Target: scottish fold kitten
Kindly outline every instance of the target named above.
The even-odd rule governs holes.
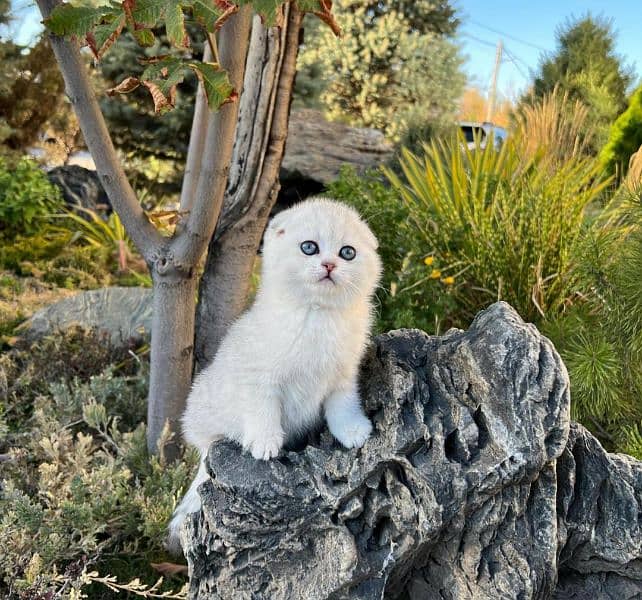
[[[368,339],[372,316],[371,299],[382,270],[375,236],[354,210],[331,199],[317,198],[299,204],[278,214],[269,224],[264,239],[261,283],[253,306],[231,326],[212,363],[195,378],[182,420],[185,440],[196,447],[204,460],[212,441],[223,437],[236,441],[256,459],[268,460],[278,455],[284,444],[307,433],[324,415],[330,431],[345,448],[362,447],[373,427],[361,408],[357,382],[358,366]],[[196,488],[208,477],[202,459],[201,466],[191,486],[175,512],[169,527],[168,547],[176,551],[180,548],[178,533],[186,514],[199,510],[201,501]]]

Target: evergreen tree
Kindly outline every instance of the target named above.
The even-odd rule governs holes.
[[[588,15],[576,21],[569,21],[557,31],[557,51],[543,56],[533,87],[534,98],[540,98],[557,88],[569,93],[571,99],[581,100],[589,109],[591,122],[595,124],[596,132],[596,140],[592,151],[596,152],[605,143],[610,125],[626,108],[626,97],[627,89],[632,80],[631,69],[622,65],[622,59],[615,53],[614,44],[615,35],[610,21]]]
[[[147,91],[142,87],[129,94],[110,97],[103,94],[100,99],[100,105],[108,124],[114,143],[123,150],[143,157],[153,155],[159,158],[184,158],[189,140],[197,85],[196,77],[189,73],[177,90],[176,105],[173,110],[161,115],[155,114],[154,105]],[[161,30],[155,30],[156,40],[153,46],[144,49],[143,57],[140,47],[129,32],[124,33],[100,62],[98,68],[106,87],[115,87],[126,76],[139,77],[148,66],[140,62],[139,58],[176,53]],[[191,49],[194,58],[200,60],[203,50],[202,43],[197,43]],[[192,39],[199,39],[199,35],[191,35]],[[188,30],[193,34],[192,27],[188,26]]]
[[[451,38],[459,24],[448,1],[423,0],[419,2],[409,2],[340,0],[333,5],[345,36],[341,42],[337,42],[332,33],[314,23],[308,23],[304,47],[299,58],[299,75],[296,98],[302,105],[316,105],[318,100],[330,119],[344,121],[353,125],[380,128],[391,139],[398,140],[410,129],[445,120],[454,113],[456,102],[463,88],[464,76],[460,69],[462,62],[459,49]]]
[[[628,108],[617,119],[611,128],[608,142],[601,151],[600,158],[606,169],[612,173],[619,169],[620,174],[626,174],[630,158],[642,145],[642,85],[631,96]]]

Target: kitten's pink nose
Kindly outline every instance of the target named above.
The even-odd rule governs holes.
[[[332,272],[336,267],[336,264],[332,262],[326,261],[327,262],[322,262],[322,266],[325,267],[328,273]]]

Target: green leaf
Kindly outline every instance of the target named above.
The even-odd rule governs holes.
[[[193,6],[193,16],[196,21],[206,28],[208,32],[214,32],[219,18],[223,13],[212,0],[195,0]]]
[[[166,32],[170,43],[179,48],[187,48],[189,45],[189,37],[185,28],[184,16],[181,4],[175,0],[168,0],[164,13],[166,28]]]
[[[155,39],[154,35],[151,30],[147,29],[138,29],[131,32],[138,44],[144,47],[151,47],[154,43]]]
[[[91,7],[87,6],[74,6],[70,4],[63,4],[58,6],[52,11],[51,15],[44,20],[45,24],[50,31],[59,36],[69,36],[73,35],[83,37],[106,16],[115,14],[114,9],[108,6]]]
[[[150,92],[154,101],[155,109],[157,113],[164,112],[174,107],[176,90],[177,85],[183,81],[184,77],[184,70],[187,65],[177,58],[171,57],[167,57],[147,67],[141,76],[141,80],[143,84]]]
[[[154,27],[161,17],[165,4],[162,0],[136,0],[131,7],[131,15],[135,23],[139,25],[145,25],[149,27]]]
[[[119,37],[125,25],[125,16],[124,14],[119,17],[114,19],[109,23],[97,25],[93,33],[87,35],[87,40],[93,52],[97,59],[101,58]]]
[[[256,12],[261,18],[266,27],[279,26],[283,25],[283,6],[284,2],[281,0],[241,0],[239,3],[240,6],[251,4]]]
[[[228,73],[224,70],[216,63],[191,63],[187,65],[193,69],[204,87],[210,110],[217,110],[224,104],[236,100],[237,95],[228,78]]]

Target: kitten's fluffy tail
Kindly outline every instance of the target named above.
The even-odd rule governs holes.
[[[182,550],[182,546],[180,536],[181,529],[187,515],[200,510],[201,506],[201,501],[198,492],[198,486],[202,483],[207,480],[208,476],[205,466],[204,460],[206,453],[201,456],[200,465],[196,475],[185,495],[175,510],[168,527],[168,535],[165,542],[165,546],[169,552],[175,555],[181,554]]]

